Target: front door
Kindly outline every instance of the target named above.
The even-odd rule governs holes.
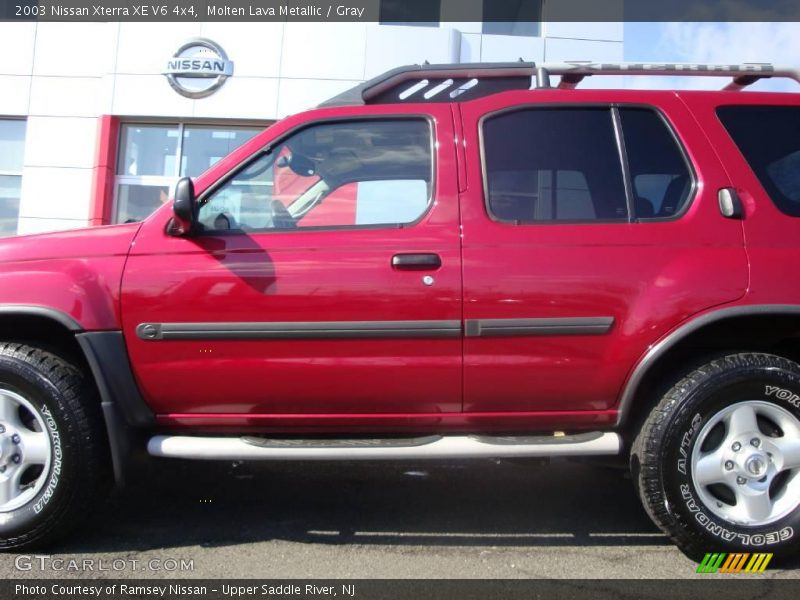
[[[145,222],[127,264],[121,291],[124,332],[139,386],[155,411],[170,423],[268,426],[274,417],[336,416],[375,415],[452,412],[461,410],[461,272],[452,120],[448,106],[429,106],[424,117],[396,117],[377,107],[374,114],[346,119],[320,119],[308,125],[296,118],[263,133],[262,147],[220,180],[200,190],[199,231],[188,237],[172,237],[164,230],[170,214],[164,209]]]

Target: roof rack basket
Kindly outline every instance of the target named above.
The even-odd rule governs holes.
[[[588,61],[575,61],[555,63],[537,63],[520,61],[504,63],[429,64],[404,66],[394,69],[356,86],[322,103],[320,107],[411,102],[459,102],[514,89],[539,89],[550,88],[550,76],[560,75],[559,89],[574,89],[585,77],[599,75],[697,76],[730,78],[730,82],[722,90],[738,91],[761,79],[772,78],[788,78],[800,83],[800,69],[766,63],[750,63],[727,65],[676,63],[659,64],[653,63],[596,63]]]

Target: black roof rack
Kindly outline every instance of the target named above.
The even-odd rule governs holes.
[[[511,62],[507,63],[478,63],[409,65],[395,68],[350,89],[322,103],[319,107],[407,102],[444,102],[463,101],[511,89],[528,89],[536,66],[534,62]]]
[[[727,91],[738,91],[760,79],[777,77],[788,78],[800,83],[800,70],[792,67],[776,66],[769,63],[750,63],[727,65],[674,63],[595,63],[588,61],[576,61],[539,64],[519,61],[503,63],[480,63],[407,65],[386,72],[322,103],[320,107],[411,102],[460,102],[509,90],[550,88],[550,75],[561,75],[559,89],[574,89],[585,77],[597,75],[638,75],[726,77],[732,80],[723,89]]]

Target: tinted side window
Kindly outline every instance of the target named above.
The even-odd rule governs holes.
[[[723,124],[778,209],[790,216],[800,217],[800,107],[782,106],[725,106],[717,109],[717,114]]]
[[[308,127],[290,136],[267,153],[261,154],[227,181],[208,198],[200,208],[199,221],[205,231],[233,230],[260,231],[320,227],[395,225],[413,223],[426,212],[432,192],[432,176],[433,166],[429,123],[422,119],[372,120],[325,123]]]
[[[620,116],[634,195],[634,208],[637,218],[661,218],[670,217],[680,212],[690,198],[693,187],[693,178],[682,153],[666,124],[657,113],[649,109],[631,108],[619,108]]]
[[[628,221],[628,214],[623,178],[610,110],[603,108],[532,108],[492,116],[484,122],[482,131],[485,160],[487,205],[491,215],[498,220],[520,223],[559,221]]]

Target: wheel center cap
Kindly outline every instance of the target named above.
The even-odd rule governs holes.
[[[745,467],[747,473],[755,477],[761,477],[766,472],[767,464],[765,458],[759,455],[753,455],[746,460]]]

